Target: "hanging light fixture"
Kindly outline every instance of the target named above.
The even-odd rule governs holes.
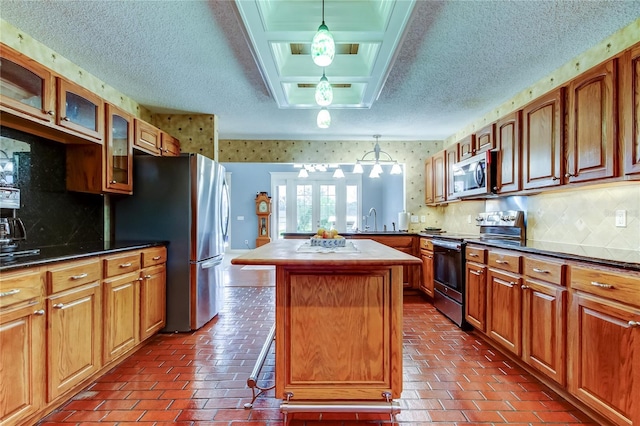
[[[323,71],[323,75],[320,80],[320,81],[316,86],[315,95],[315,99],[318,105],[323,106],[328,106],[332,103],[333,99],[333,90],[331,85],[326,77],[324,70]]]
[[[383,173],[382,165],[392,165],[390,174],[402,174],[402,168],[395,159],[394,161],[391,156],[380,148],[378,140],[382,135],[372,135],[377,140],[373,150],[368,152],[359,160],[355,164],[352,172],[362,174],[363,172],[363,165],[373,165],[372,169],[369,175],[372,178],[376,178]]]
[[[305,168],[301,168],[298,175],[299,178],[307,178],[309,176],[307,170]]]
[[[334,171],[333,176],[333,178],[343,178],[345,177],[344,173],[340,167],[339,167]]]
[[[335,53],[335,45],[333,37],[324,21],[324,0],[322,0],[322,22],[313,38],[311,46],[311,55],[313,60],[316,65],[323,67],[329,66],[333,61]]]
[[[323,108],[318,112],[317,119],[317,126],[320,128],[327,128],[330,126],[331,122],[331,117],[329,112],[327,108]]]

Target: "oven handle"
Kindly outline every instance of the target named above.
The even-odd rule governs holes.
[[[433,246],[437,246],[453,250],[461,251],[461,244],[456,242],[452,242],[440,240],[432,240],[432,242]]]

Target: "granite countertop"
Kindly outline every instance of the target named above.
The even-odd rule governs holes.
[[[14,258],[10,257],[0,258],[0,271],[5,271],[42,265],[63,261],[80,259],[93,256],[158,246],[167,245],[166,241],[109,241],[107,242],[87,242],[75,244],[37,247],[40,251],[38,254],[18,257]],[[33,249],[29,247],[21,247],[20,250]]]

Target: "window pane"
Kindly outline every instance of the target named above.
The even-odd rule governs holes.
[[[286,185],[277,185],[277,198],[278,202],[277,221],[277,238],[282,238],[282,234],[286,231],[286,216],[287,212],[286,197]]]
[[[336,219],[336,185],[324,185],[320,184],[320,227],[326,228],[328,229],[335,225]]]
[[[312,232],[312,185],[297,185],[296,199],[297,207],[297,219],[296,232]]]
[[[346,185],[346,230],[355,230],[358,226],[358,185]]]

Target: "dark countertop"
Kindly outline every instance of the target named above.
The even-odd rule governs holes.
[[[78,244],[37,247],[41,250],[39,254],[13,258],[9,257],[0,259],[0,271],[5,272],[11,270],[49,264],[62,261],[73,260],[99,255],[114,253],[157,246],[167,245],[166,241],[112,241],[108,242],[87,242]],[[27,249],[27,247],[21,247],[20,250]]]

